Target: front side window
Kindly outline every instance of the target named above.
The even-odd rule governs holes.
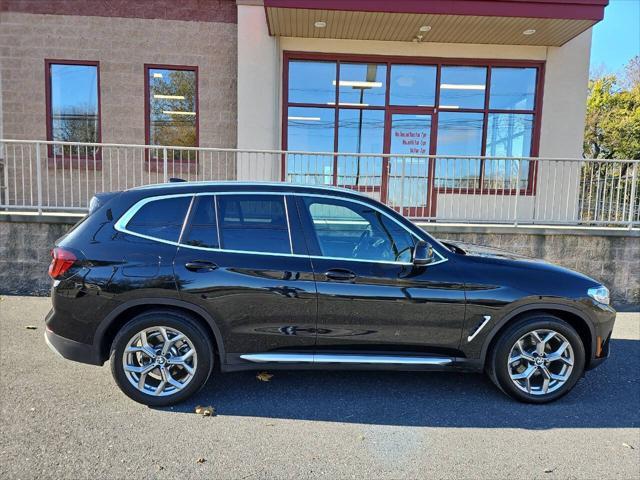
[[[127,230],[143,235],[173,242],[177,242],[182,228],[187,210],[191,201],[191,196],[167,198],[150,201],[143,205],[126,225]]]
[[[97,62],[87,62],[87,64],[59,63],[53,61],[47,63],[48,88],[48,139],[55,141],[93,143],[100,143],[99,92],[99,68]],[[94,151],[93,147],[60,146],[56,145],[53,150],[53,154],[58,155],[64,154],[69,155],[93,156]]]
[[[394,221],[374,208],[364,205],[346,201],[310,197],[303,200],[312,223],[316,239],[322,256],[327,257],[376,261],[411,262],[414,243],[412,235]]]
[[[167,146],[198,147],[198,116],[197,93],[197,71],[195,67],[157,67],[147,66],[146,71],[148,88],[146,93],[148,110],[147,129],[146,135],[148,145]],[[190,160],[195,158],[195,152],[181,149],[169,150],[169,158],[173,160]],[[153,156],[160,156],[157,151],[152,151]]]
[[[221,249],[255,252],[292,254],[288,226],[284,195],[239,195],[221,195],[217,196],[218,208],[218,218]]]

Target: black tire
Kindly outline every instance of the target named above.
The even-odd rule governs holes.
[[[214,363],[214,357],[213,348],[209,337],[202,327],[188,315],[173,310],[153,310],[136,316],[124,325],[118,333],[111,346],[110,362],[112,374],[120,389],[129,397],[137,402],[156,407],[172,405],[182,402],[202,388],[210,376]],[[185,335],[193,346],[197,355],[197,363],[193,376],[184,388],[166,396],[154,396],[150,393],[143,392],[134,386],[127,377],[123,363],[123,356],[128,342],[135,335],[145,329],[159,326],[174,328]]]
[[[576,384],[583,374],[585,363],[585,352],[583,343],[579,335],[574,328],[565,321],[550,314],[539,313],[529,315],[518,320],[504,331],[497,340],[488,356],[487,367],[487,372],[492,381],[507,395],[521,402],[540,404],[552,402],[567,394]],[[555,390],[547,393],[532,394],[517,387],[511,378],[508,363],[512,349],[518,340],[529,333],[538,330],[552,330],[563,336],[570,344],[573,354],[573,362],[572,369],[567,380]],[[543,375],[540,371],[534,375]],[[538,382],[543,379],[539,377]]]

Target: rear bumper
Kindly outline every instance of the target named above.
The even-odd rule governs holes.
[[[77,362],[95,365],[104,365],[100,357],[98,350],[92,345],[81,343],[58,335],[47,328],[45,331],[45,341],[49,348],[61,357]]]

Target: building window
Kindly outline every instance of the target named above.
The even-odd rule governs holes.
[[[370,56],[360,61],[355,55],[297,54],[285,52],[283,147],[290,151],[310,152],[317,151],[347,154],[319,157],[301,154],[290,155],[283,176],[289,180],[356,187],[364,186],[366,191],[382,191],[381,199],[392,198],[424,207],[426,202],[417,200],[433,187],[443,192],[493,193],[497,190],[522,188],[525,194],[532,193],[534,169],[528,160],[482,160],[484,156],[509,157],[533,157],[537,155],[536,134],[540,121],[538,90],[543,64],[538,62],[480,61],[474,60],[469,62],[437,59],[394,59],[376,61]],[[417,158],[399,163],[392,155],[388,160],[375,154],[434,155],[444,157],[433,161]],[[400,192],[399,176],[411,184],[409,190]],[[472,160],[450,158],[457,156],[480,157]],[[369,153],[374,155],[358,158],[357,153]]]
[[[93,62],[58,60],[47,60],[45,64],[46,76],[47,110],[47,139],[51,141],[93,143],[99,143],[101,138],[100,131],[99,62]],[[53,145],[49,150],[49,155],[54,157],[87,158],[95,158],[99,153],[98,148],[79,145]]]
[[[147,118],[146,123],[146,145],[161,146],[192,147],[198,147],[198,88],[197,67],[170,66],[158,65],[145,65]],[[167,149],[168,160],[172,162],[191,161],[196,159],[196,152],[192,150],[178,149]],[[156,148],[150,148],[149,155],[155,159],[162,159],[164,155],[164,149]]]

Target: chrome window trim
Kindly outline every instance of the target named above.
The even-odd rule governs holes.
[[[214,209],[214,213],[216,221],[216,230],[218,246],[221,247],[221,240],[219,224],[218,207],[217,195],[213,195]]]
[[[404,229],[413,237],[419,240],[424,240],[399,221],[376,206],[366,202],[351,198],[347,198],[333,195],[301,192],[261,191],[227,191],[223,192],[197,192],[178,194],[158,195],[141,199],[128,209],[114,224],[114,230],[149,240],[179,247],[205,251],[228,253],[260,255],[347,261],[382,264],[405,265],[403,266],[413,265],[413,262],[405,262],[361,259],[315,255],[293,254],[291,232],[286,200],[286,196],[299,196],[325,198],[355,203],[374,209]],[[283,199],[286,213],[291,253],[277,253],[192,246],[177,242],[170,241],[131,231],[125,227],[138,211],[149,202],[173,198],[188,197],[213,196],[215,203],[216,225],[219,238],[220,236],[217,199],[219,195],[280,195]],[[434,249],[435,254],[440,258],[426,266],[432,266],[449,260]],[[185,223],[187,220],[193,199],[185,216]],[[183,232],[181,232],[180,241]]]
[[[292,239],[288,209],[287,200],[286,196],[283,196],[283,201],[284,203],[286,220],[289,239],[290,253],[292,254],[294,253]]]
[[[189,204],[185,217],[184,217],[182,226],[178,238],[178,243],[182,243],[183,237],[184,236],[188,221],[190,220],[191,214],[196,198],[197,197],[193,196]]]

